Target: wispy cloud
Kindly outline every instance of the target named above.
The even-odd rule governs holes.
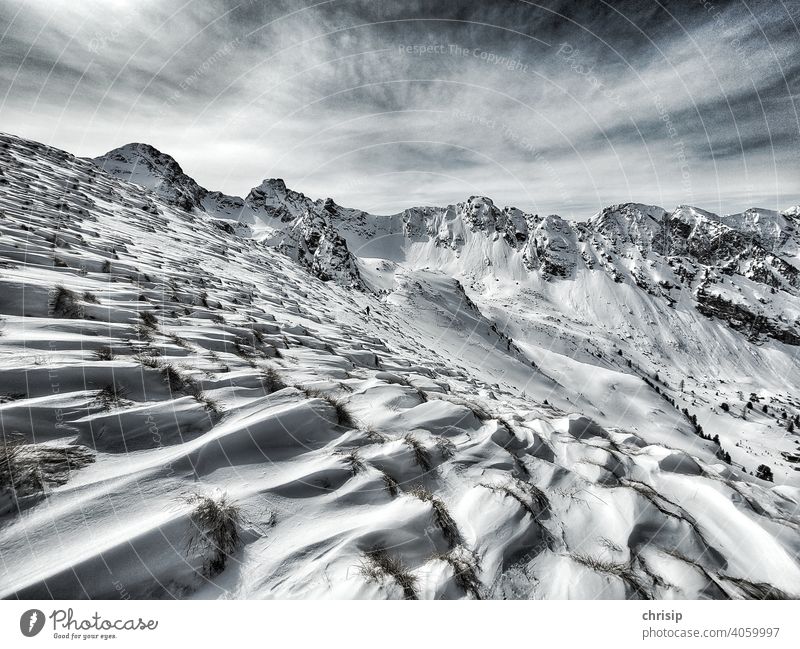
[[[452,202],[477,193],[540,212],[582,216],[608,204],[632,199],[671,206],[690,201],[718,211],[736,211],[753,204],[777,208],[800,202],[798,91],[800,83],[800,14],[774,2],[551,2],[451,3],[362,1],[300,2],[69,2],[0,0],[0,116],[4,129],[92,156],[129,141],[147,141],[175,156],[206,187],[242,194],[265,177],[278,176],[312,196],[333,196],[339,203],[387,213],[415,204]]]

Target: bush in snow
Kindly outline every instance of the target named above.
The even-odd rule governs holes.
[[[191,528],[187,548],[188,553],[199,555],[203,560],[203,573],[210,578],[223,571],[228,559],[240,546],[240,535],[239,531],[242,521],[242,515],[239,506],[231,501],[224,495],[217,499],[192,493],[186,500],[194,506],[190,518]]]

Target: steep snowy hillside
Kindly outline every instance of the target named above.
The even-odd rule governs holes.
[[[128,145],[92,162],[8,134],[0,136],[0,597],[580,598],[751,598],[800,596],[800,459],[794,422],[798,415],[797,211],[719,217],[693,209],[617,205],[582,223],[532,215],[476,197],[446,208],[418,208],[385,218],[307,198],[269,180],[242,199],[209,192],[187,177],[172,158],[142,145]]]

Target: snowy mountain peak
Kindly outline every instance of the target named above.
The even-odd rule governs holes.
[[[130,143],[114,149],[101,156],[93,159],[94,163],[108,173],[118,176],[125,174],[159,177],[163,180],[174,180],[180,178],[190,179],[184,173],[179,163],[171,156],[160,151],[151,145],[143,143]]]
[[[307,210],[313,208],[315,202],[299,192],[288,189],[282,179],[265,179],[262,183],[249,192],[244,201],[251,209],[264,213],[263,216],[274,218],[287,222],[299,217]]]
[[[208,192],[193,179],[184,173],[178,162],[171,156],[162,152],[148,144],[130,143],[109,152],[92,160],[94,164],[106,172],[123,180],[137,184],[155,193],[168,202],[183,209],[201,208],[202,202]]]
[[[272,178],[270,179],[265,179],[259,187],[263,190],[269,189],[273,191],[277,194],[286,195],[288,191],[284,180],[280,178]]]
[[[655,241],[660,238],[667,212],[661,207],[636,203],[627,203],[610,206],[604,209],[589,220],[589,224],[592,229],[618,242],[624,241],[638,245],[649,250]]]
[[[795,219],[800,218],[800,205],[796,205],[788,208],[782,211],[781,213],[784,217]]]

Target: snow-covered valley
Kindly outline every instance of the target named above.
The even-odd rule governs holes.
[[[487,197],[381,217],[294,192],[279,180],[267,180],[243,198],[208,191],[189,178],[172,158],[146,145],[127,145],[92,161],[10,135],[0,135],[0,423],[5,441],[0,459],[0,597],[359,598],[751,598],[800,597],[800,207],[718,216],[696,208],[616,204],[581,222],[497,207]]]

